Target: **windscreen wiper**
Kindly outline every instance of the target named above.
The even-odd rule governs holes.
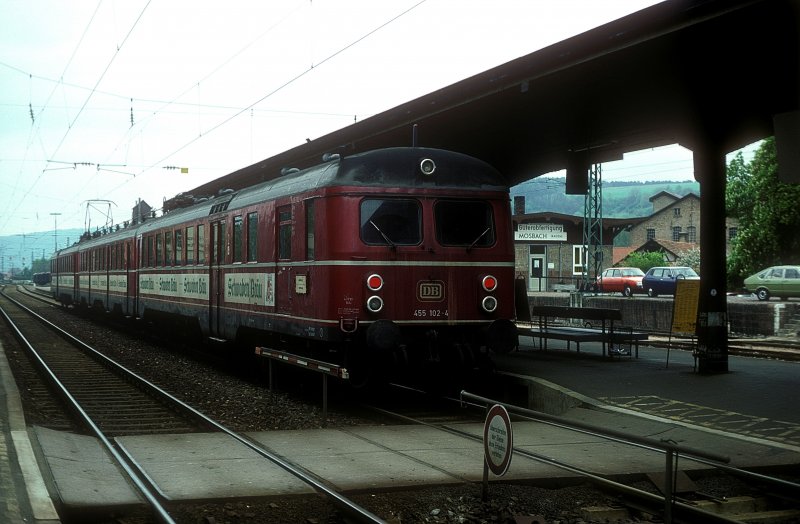
[[[487,227],[469,246],[466,250],[468,252],[488,233],[491,229],[491,227]]]
[[[369,222],[379,233],[391,248],[396,249],[396,245],[378,226],[374,221],[370,220],[369,221]]]

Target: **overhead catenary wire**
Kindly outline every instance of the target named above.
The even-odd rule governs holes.
[[[95,83],[94,89],[89,93],[80,109],[68,126],[67,130],[62,137],[55,150],[51,153],[50,158],[53,158],[58,152],[69,135],[78,119],[94,94],[96,89],[100,84],[124,45],[133,32],[150,4],[151,0],[149,0],[142,9],[122,41],[117,47],[115,52],[100,75]],[[16,201],[16,207],[9,213],[4,214],[6,218],[3,226],[11,219],[22,204],[35,188],[41,179],[44,172],[43,170],[37,177],[22,197]],[[99,8],[99,3],[84,33],[84,37]],[[80,41],[69,60],[67,66],[68,68],[80,45]],[[84,39],[82,35],[81,41]]]
[[[425,2],[422,0],[397,15],[378,25],[347,44],[339,48],[298,75],[289,79],[276,89],[264,94],[254,102],[244,107],[239,107],[215,104],[199,104],[201,109],[234,111],[227,118],[208,129],[202,129],[203,136],[207,136],[246,111],[250,111],[251,115],[256,115],[260,112],[284,113],[292,115],[320,115],[337,117],[342,116],[353,117],[352,112],[342,113],[317,112],[313,111],[283,111],[279,109],[271,109],[255,107],[275,93],[289,86],[298,79],[306,75],[312,70],[328,62]],[[57,157],[67,138],[76,132],[76,126],[87,111],[96,109],[89,106],[89,102],[96,100],[98,94],[107,94],[113,96],[118,96],[130,103],[133,98],[138,106],[145,103],[149,100],[157,103],[163,101],[141,97],[132,97],[128,94],[109,93],[100,89],[103,79],[113,63],[116,56],[132,35],[137,24],[150,2],[148,2],[141,11],[124,38],[104,70],[90,88],[86,88],[88,93],[80,107],[76,110],[70,110],[66,103],[62,106],[69,115],[67,126],[56,148],[51,151],[46,151],[40,137],[35,139],[42,147],[42,151],[46,159],[53,159]],[[8,213],[7,216],[13,215],[19,207],[22,202],[31,197],[42,174],[38,177],[21,198],[15,199],[17,204],[12,213]],[[241,48],[233,55],[213,69],[205,78],[222,69],[228,62],[254,44],[257,38]],[[63,75],[59,80],[50,79],[46,80],[54,82],[53,93],[60,88],[64,91],[67,86],[84,87],[68,83]],[[169,106],[180,107],[189,107],[199,105],[179,100],[180,95],[166,104]],[[141,129],[140,125],[146,123],[147,118],[134,118],[134,126],[126,126],[126,134],[135,129]],[[148,163],[145,167],[136,173],[137,175],[147,172],[159,163]],[[131,182],[129,178],[113,188],[112,192],[120,189]],[[167,106],[152,111],[153,115],[170,110]],[[186,148],[190,144],[185,144],[168,155],[173,156],[178,152]],[[22,72],[22,70],[6,63],[0,63],[0,65]],[[92,158],[90,163],[103,165],[104,161]],[[48,108],[53,108],[52,102],[48,102]],[[104,191],[101,196],[108,195],[109,191]],[[147,109],[141,109],[142,113],[148,113]],[[196,137],[190,142],[194,142],[200,137]],[[141,110],[137,106],[136,114]],[[192,107],[190,111],[198,108]],[[8,219],[3,222],[8,224]],[[131,107],[125,108],[130,111]],[[197,82],[192,85],[196,86]]]

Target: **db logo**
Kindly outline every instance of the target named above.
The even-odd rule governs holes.
[[[445,295],[444,290],[444,282],[440,281],[420,281],[417,286],[417,297],[419,301],[427,301],[434,302],[443,300]]]

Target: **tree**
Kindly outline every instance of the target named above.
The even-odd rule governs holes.
[[[739,288],[744,278],[761,269],[773,265],[795,263],[800,262],[800,231],[797,226],[800,222],[800,184],[787,184],[779,181],[777,175],[778,168],[774,138],[768,138],[762,142],[752,162],[745,164],[740,153],[729,164],[727,170],[726,204],[728,216],[739,219],[737,235],[733,242],[731,254],[728,258],[728,279],[730,289]]]
[[[636,267],[646,272],[652,267],[665,265],[665,259],[663,253],[659,252],[631,252],[624,260],[622,264],[627,267]]]
[[[691,268],[700,275],[700,254],[701,252],[699,247],[693,247],[679,253],[679,260],[680,265],[692,267]]]

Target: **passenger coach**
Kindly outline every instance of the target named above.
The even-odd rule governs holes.
[[[502,176],[486,163],[454,152],[420,148],[390,148],[340,158],[336,155],[319,165],[235,192],[231,192],[61,250],[52,262],[53,295],[62,301],[198,331],[208,337],[238,342],[251,349],[255,344],[301,352],[346,365],[352,374],[399,368],[397,364],[446,362],[474,368],[490,349],[502,353],[516,346],[514,319],[514,259],[508,188]]]

